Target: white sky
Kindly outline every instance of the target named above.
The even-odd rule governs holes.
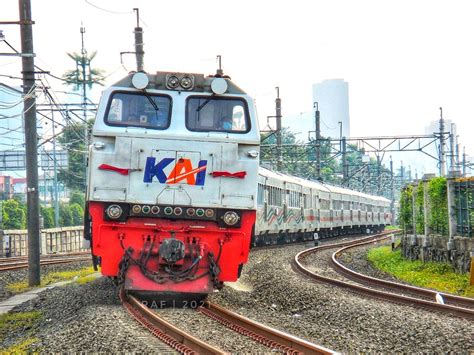
[[[32,0],[34,25],[34,45],[37,58],[36,64],[59,76],[75,65],[65,52],[80,52],[80,29],[82,20],[86,29],[86,49],[99,52],[92,66],[103,69],[110,75],[109,85],[127,73],[120,65],[120,51],[133,51],[135,18],[131,8],[139,7],[144,31],[146,71],[175,71],[211,74],[216,70],[216,54],[223,55],[223,70],[240,86],[256,99],[261,120],[274,113],[275,85],[280,87],[284,115],[295,115],[312,109],[312,84],[327,79],[342,78],[349,82],[351,129],[354,136],[410,134],[424,134],[424,127],[439,117],[439,106],[443,107],[444,117],[457,123],[462,145],[466,145],[469,156],[474,154],[474,141],[471,136],[474,130],[473,107],[474,88],[473,1],[397,0],[319,1],[247,1],[175,0],[171,1],[119,0],[87,0],[96,5],[122,14],[115,14],[99,10],[83,0]],[[20,76],[20,59],[0,56],[0,74]],[[0,19],[5,20],[18,20],[18,0],[2,0]],[[20,49],[18,26],[0,26],[10,44]],[[134,56],[130,55],[124,58],[129,71],[135,68]],[[8,48],[0,42],[0,52],[7,52]],[[64,86],[57,82],[56,90],[64,90]],[[16,84],[0,77],[0,82]]]

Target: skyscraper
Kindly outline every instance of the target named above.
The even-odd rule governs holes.
[[[341,79],[330,79],[313,85],[313,101],[318,103],[321,120],[321,135],[324,137],[338,138],[342,135],[344,137],[350,137],[349,101],[348,83]]]

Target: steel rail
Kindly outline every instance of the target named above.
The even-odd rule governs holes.
[[[360,243],[346,246],[336,251],[332,256],[332,262],[335,269],[348,278],[361,282],[375,285],[413,294],[430,299],[432,302],[436,302],[437,295],[442,297],[446,305],[446,302],[453,305],[462,305],[462,308],[471,308],[474,315],[474,299],[450,294],[413,286],[376,278],[356,272],[345,266],[336,259],[345,251],[351,248],[354,248],[366,245],[369,242],[362,242]]]
[[[67,264],[67,263],[83,261],[87,261],[91,260],[91,259],[90,255],[89,257],[78,257],[61,259],[53,260],[44,260],[40,261],[40,266],[54,265]],[[0,264],[0,272],[3,271],[8,271],[17,270],[21,269],[28,268],[28,263],[27,261],[23,262],[24,261],[20,262],[7,264],[6,263]]]
[[[182,354],[225,354],[225,352],[196,338],[175,326],[162,318],[155,312],[154,312],[136,298],[130,295],[127,296],[123,290],[120,291],[120,297],[123,305],[127,310],[138,322],[144,326],[154,335],[170,347]]]
[[[335,354],[335,352],[323,347],[267,326],[228,310],[220,306],[210,302],[206,302],[205,306],[198,308],[198,311],[215,320],[226,327],[250,338],[261,344],[270,348],[273,350],[280,351],[286,354],[297,354],[301,353],[308,354]]]
[[[303,257],[320,250],[331,248],[328,244],[324,246],[312,248],[308,249],[297,254],[293,260],[292,266],[299,272],[307,276],[312,280],[330,284],[340,287],[345,288],[358,293],[393,302],[407,304],[411,306],[421,307],[437,311],[445,312],[465,318],[474,319],[474,310],[450,305],[446,305],[413,297],[405,296],[375,289],[327,277],[314,273],[302,265],[301,260]],[[393,231],[388,233],[386,232],[373,236],[381,240],[388,238],[386,235],[395,232]],[[332,248],[340,246],[344,246],[356,244],[356,243],[346,244],[342,243],[339,245],[333,243]]]
[[[51,254],[41,255],[41,259],[44,260],[51,260],[57,258],[73,256],[83,256],[90,255],[90,251],[85,251],[83,252],[63,253],[55,254]],[[28,256],[16,256],[12,257],[1,257],[0,260],[0,264],[12,262],[26,261],[28,260]]]

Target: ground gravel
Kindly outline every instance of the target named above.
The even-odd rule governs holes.
[[[474,350],[474,322],[446,315],[368,298],[337,287],[312,282],[293,272],[289,264],[296,253],[306,248],[300,245],[280,248],[255,250],[251,252],[250,261],[244,268],[243,276],[238,283],[228,285],[220,292],[211,296],[211,300],[255,320],[340,352],[347,353],[373,352],[378,353],[409,352],[423,353],[442,352],[469,353]]]
[[[134,320],[122,306],[118,297],[118,290],[110,279],[100,278],[83,285],[73,284],[48,290],[40,294],[40,298],[24,304],[15,308],[13,312],[39,311],[43,315],[41,321],[32,328],[29,336],[40,339],[32,345],[30,350],[56,353],[61,352],[120,353],[172,353],[172,351]],[[14,343],[24,340],[25,332],[19,331],[11,335],[0,347],[4,349]]]
[[[28,280],[28,269],[19,269],[21,270],[3,271],[0,272],[0,301],[8,298],[12,296],[12,293],[6,288],[10,284],[15,283],[23,281]],[[68,271],[72,271],[81,269],[92,266],[92,261],[81,261],[79,262],[74,262],[66,264],[50,265],[45,265],[41,266],[41,275],[44,276],[48,274],[53,272]]]
[[[179,328],[188,332],[198,338],[226,352],[239,353],[264,353],[272,350],[254,341],[247,337],[235,332],[196,310],[188,309],[163,309],[156,311],[162,316],[171,323],[179,325]]]

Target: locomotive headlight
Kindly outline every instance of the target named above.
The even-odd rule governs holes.
[[[181,78],[180,84],[183,89],[188,90],[192,88],[193,86],[193,81],[192,77],[186,75]]]
[[[170,89],[176,89],[179,85],[180,84],[178,76],[172,75],[168,77],[167,82],[167,87]]]
[[[106,210],[106,212],[107,216],[111,219],[119,219],[123,212],[122,208],[118,205],[110,205]]]
[[[226,224],[231,226],[237,224],[240,218],[238,214],[237,213],[232,211],[229,211],[225,213],[222,218],[223,220]]]

